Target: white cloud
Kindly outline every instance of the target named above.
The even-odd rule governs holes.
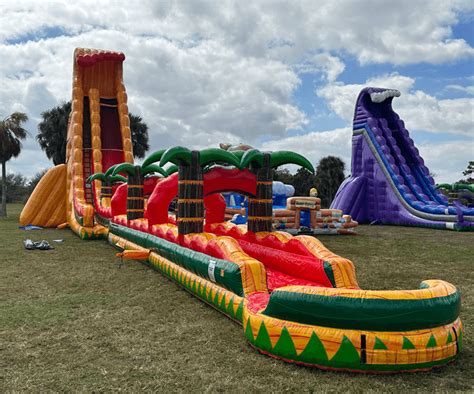
[[[462,171],[466,169],[469,161],[474,157],[474,143],[468,143],[464,140],[457,140],[448,142],[436,143],[424,143],[417,145],[421,155],[424,158],[425,164],[434,174],[434,178],[437,183],[453,183],[463,178]]]
[[[80,1],[69,3],[58,1],[39,2],[21,0],[3,4],[0,22],[0,39],[14,39],[28,34],[44,32],[45,28],[63,29],[69,34],[76,34],[105,26],[109,29],[136,35],[158,36],[187,45],[202,39],[219,40],[236,49],[242,56],[283,58],[300,60],[308,50],[331,51],[344,51],[357,57],[361,63],[384,62],[403,64],[423,62],[440,63],[474,55],[474,50],[462,39],[453,38],[451,26],[457,22],[460,13],[472,11],[474,7],[470,1],[436,0],[365,1],[335,0],[328,2],[317,2],[310,0],[289,3],[285,1],[243,3],[238,1],[216,2],[211,0],[175,2],[136,1],[120,2],[108,6],[106,12],[93,1]]]
[[[305,117],[291,102],[291,96],[300,81],[294,72],[287,66],[280,62],[251,58],[242,58],[231,49],[227,48],[216,42],[204,41],[191,48],[182,48],[165,40],[153,40],[153,42],[137,40],[128,50],[130,60],[125,63],[127,84],[130,94],[131,104],[134,97],[139,97],[138,101],[131,105],[132,110],[136,104],[140,112],[148,110],[149,115],[163,117],[189,131],[181,138],[184,143],[190,138],[195,139],[197,134],[203,133],[214,134],[230,134],[245,140],[254,141],[265,132],[270,132],[276,135],[283,135],[288,129],[300,127],[305,121]],[[149,100],[154,100],[153,106],[146,105]],[[166,133],[172,130],[162,130]]]
[[[296,68],[299,73],[313,73],[318,72],[323,73],[326,80],[330,82],[334,82],[337,78],[345,69],[345,65],[339,58],[326,53],[322,53],[320,54],[314,55],[302,63],[297,65]]]
[[[473,121],[474,117],[474,99],[469,98],[449,99],[441,100],[422,91],[414,89],[415,79],[395,73],[368,79],[364,84],[345,84],[338,82],[328,84],[317,90],[316,94],[326,100],[329,106],[335,113],[348,122],[352,121],[355,103],[359,92],[366,86],[391,88],[401,90],[402,96],[393,100],[393,108],[405,122],[406,128],[415,132],[421,130],[436,133],[445,133],[474,137]]]
[[[340,157],[346,163],[346,173],[350,173],[352,134],[352,127],[345,127],[332,130],[322,131],[314,131],[306,134],[288,137],[276,140],[266,142],[264,146],[259,148],[274,151],[279,150],[289,150],[297,152],[303,155],[311,161],[315,167],[321,158],[330,155]],[[288,167],[292,170],[296,168],[292,166]]]
[[[452,90],[464,93],[471,95],[474,95],[474,85],[467,86],[463,86],[455,84],[451,84],[453,85],[447,85],[445,88],[445,89],[450,90]]]

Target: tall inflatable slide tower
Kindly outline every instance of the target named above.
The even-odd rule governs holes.
[[[99,180],[90,185],[85,182],[91,174],[105,171],[112,165],[123,162],[133,163],[132,145],[126,93],[122,76],[122,64],[125,58],[123,53],[90,49],[77,48],[74,53],[72,100],[72,108],[68,125],[66,153],[66,164],[59,165],[49,170],[39,183],[22,212],[20,219],[22,225],[30,224],[47,227],[54,227],[67,222],[72,230],[84,239],[93,239],[106,237],[107,229],[95,221],[93,200],[98,197],[101,187]]]
[[[457,203],[449,205],[446,197],[437,190],[432,177],[402,120],[392,109],[392,98],[400,96],[400,92],[394,89],[366,88],[361,91],[357,100],[353,124],[351,175],[340,187],[330,208],[340,209],[360,223],[380,222],[386,224],[392,224],[461,230],[474,230],[474,210]]]

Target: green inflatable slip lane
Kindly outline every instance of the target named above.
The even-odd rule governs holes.
[[[263,314],[280,319],[307,324],[336,328],[378,331],[405,331],[438,327],[452,322],[458,317],[460,309],[460,295],[459,291],[447,296],[434,298],[413,300],[352,298],[340,296],[326,296],[292,292],[281,290],[275,290],[271,295],[269,302]]]
[[[436,189],[438,189],[443,188],[450,191],[454,191],[467,190],[471,192],[474,192],[474,185],[472,184],[465,184],[461,183],[449,184],[444,183],[442,184],[438,184],[436,185]]]
[[[240,267],[236,264],[229,261],[212,257],[203,253],[197,252],[173,243],[150,234],[113,223],[110,223],[109,231],[116,235],[143,247],[155,251],[163,257],[204,278],[212,281],[231,291],[240,296],[244,296]]]
[[[76,211],[75,207],[73,208],[76,221],[82,226],[83,226],[83,217]]]

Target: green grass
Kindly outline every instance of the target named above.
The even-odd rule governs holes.
[[[128,262],[119,269],[113,248],[104,241],[82,241],[69,230],[20,231],[17,227],[21,205],[9,205],[9,218],[0,221],[0,391],[96,391],[100,390],[211,391],[345,391],[470,390],[474,389],[474,361],[472,331],[474,321],[473,250],[474,234],[416,228],[360,226],[358,236],[322,237],[323,242],[335,252],[355,262],[360,287],[372,289],[393,289],[416,288],[423,279],[440,278],[451,282],[460,288],[463,295],[461,316],[465,326],[465,339],[463,352],[456,362],[442,369],[426,373],[384,376],[326,372],[284,363],[259,354],[248,346],[241,327],[190,295],[175,284],[138,262]],[[37,240],[63,238],[65,242],[52,251],[25,251],[22,242],[26,238]]]

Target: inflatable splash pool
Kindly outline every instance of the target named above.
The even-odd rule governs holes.
[[[272,169],[291,162],[313,171],[312,163],[295,152],[261,152],[255,149],[231,152],[213,148],[195,151],[182,147],[174,147],[152,153],[141,165],[134,165],[128,115],[127,98],[122,79],[123,53],[78,49],[74,53],[73,102],[68,132],[67,164],[54,167],[41,180],[22,212],[20,223],[54,227],[65,223],[83,239],[106,239],[120,251],[120,257],[141,260],[180,285],[194,295],[242,325],[245,339],[261,353],[290,362],[326,369],[381,373],[425,370],[443,365],[454,359],[461,352],[463,329],[459,318],[460,294],[454,286],[441,280],[426,280],[415,290],[374,291],[359,289],[353,262],[331,253],[317,238],[272,230]],[[248,225],[236,225],[225,220],[226,204],[221,192],[232,191],[248,196]],[[168,212],[169,204],[177,198],[177,212],[174,216]]]

